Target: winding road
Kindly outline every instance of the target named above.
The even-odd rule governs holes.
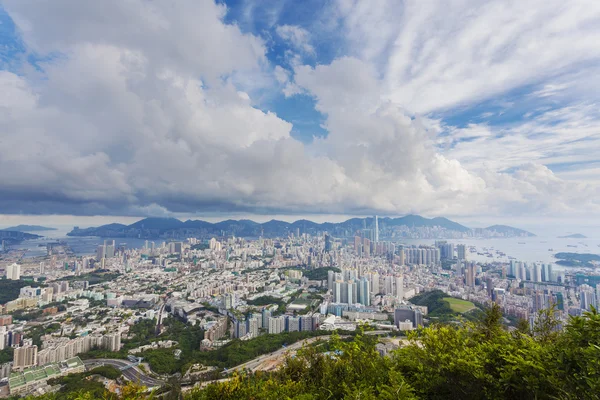
[[[122,370],[123,375],[132,382],[135,382],[150,388],[163,386],[164,382],[160,380],[150,377],[143,372],[136,366],[130,366],[133,364],[126,360],[118,359],[90,359],[86,360],[83,360],[84,365],[89,369],[104,365],[110,365],[118,369],[125,367],[129,367]]]

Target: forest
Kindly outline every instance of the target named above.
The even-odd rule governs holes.
[[[187,400],[229,399],[286,399],[303,400],[348,399],[586,399],[597,399],[600,392],[600,314],[595,310],[571,318],[562,330],[553,309],[541,311],[532,329],[525,323],[510,331],[503,325],[500,309],[495,305],[480,314],[477,321],[465,321],[461,324],[437,324],[409,333],[408,343],[383,358],[376,349],[377,338],[359,333],[349,342],[334,335],[326,353],[317,347],[305,347],[294,356],[287,359],[282,368],[274,372],[233,374],[229,380],[194,389],[181,396]],[[121,396],[105,394],[112,399],[145,399],[150,397],[138,389],[127,388]],[[74,394],[73,400],[93,398],[84,392]],[[46,394],[42,399],[56,399],[55,394]],[[172,393],[173,398],[181,398],[179,393]]]

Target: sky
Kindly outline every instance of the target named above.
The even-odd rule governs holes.
[[[264,221],[274,215],[289,220],[310,215],[316,220],[338,220],[355,215],[406,215],[443,216],[472,224],[503,223],[531,226],[591,227],[600,215],[600,3],[596,0],[458,1],[323,1],[105,0],[101,2],[0,0],[0,223],[52,221],[59,223],[126,221],[146,216],[216,219],[241,216]]]

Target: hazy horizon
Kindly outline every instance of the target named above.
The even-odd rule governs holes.
[[[470,228],[483,228],[494,225],[506,225],[525,230],[545,238],[563,236],[578,233],[585,235],[591,238],[600,238],[600,228],[592,222],[587,223],[569,224],[568,221],[556,221],[552,224],[535,222],[535,220],[518,220],[514,219],[504,220],[480,220],[461,218],[447,218]],[[128,225],[143,219],[147,217],[115,216],[89,216],[47,215],[43,216],[35,215],[0,215],[0,229],[18,225],[36,225],[59,228],[63,232],[69,231],[75,226],[82,228],[94,227],[111,223],[120,223]],[[336,223],[345,221],[351,218],[369,218],[373,215],[268,215],[246,214],[242,215],[202,215],[172,216],[183,221],[190,219],[195,220],[202,220],[213,223],[231,219],[237,220],[249,219],[259,223],[267,222],[274,219],[289,222],[305,219],[318,223],[331,222]],[[377,215],[381,218],[387,217],[394,218],[400,217],[404,215]]]

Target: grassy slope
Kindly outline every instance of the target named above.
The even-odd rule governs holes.
[[[450,297],[446,297],[442,299],[448,302],[449,303],[452,310],[456,312],[463,313],[467,312],[475,308],[475,305],[471,302],[460,299],[458,299]]]

